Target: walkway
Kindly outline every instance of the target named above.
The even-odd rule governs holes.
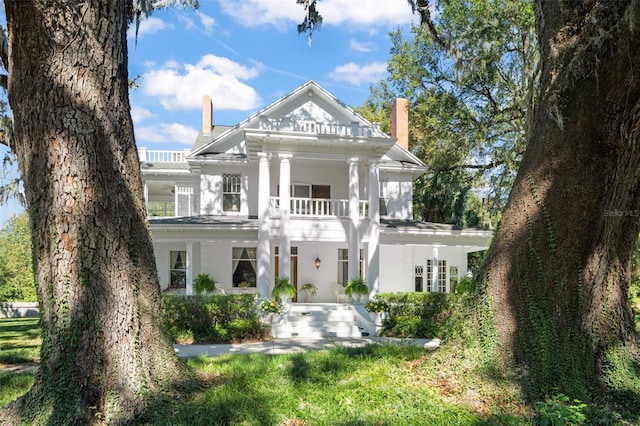
[[[376,337],[350,338],[328,338],[284,338],[252,343],[189,345],[174,345],[177,354],[181,357],[189,357],[199,355],[214,356],[227,353],[244,354],[248,353],[275,354],[297,353],[306,351],[327,349],[334,346],[359,347],[375,343],[388,343],[404,345],[418,345],[428,349],[436,349],[440,344],[440,339],[407,339]]]

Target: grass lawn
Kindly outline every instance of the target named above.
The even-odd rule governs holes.
[[[38,324],[38,318],[16,318],[10,319],[2,318],[0,321],[0,364],[20,364],[38,362],[41,342],[40,331]]]
[[[159,425],[447,425],[532,424],[529,413],[517,398],[505,394],[496,399],[494,384],[470,389],[461,385],[430,363],[430,354],[420,347],[384,345],[372,345],[362,348],[348,348],[336,347],[330,350],[286,355],[234,354],[213,357],[195,357],[186,361],[206,376],[206,385],[167,397],[159,398],[140,420],[142,423]],[[0,323],[0,353],[4,365],[37,361],[40,341],[37,319],[2,319]],[[32,383],[34,372],[21,373],[0,372],[0,406],[27,392]]]

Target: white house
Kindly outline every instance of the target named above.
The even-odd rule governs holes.
[[[370,123],[314,82],[309,82],[233,127],[213,124],[212,98],[204,96],[202,128],[191,150],[181,152],[140,150],[141,167],[158,270],[163,288],[173,287],[191,295],[193,278],[199,273],[208,273],[226,292],[255,291],[267,297],[277,277],[288,277],[296,287],[308,282],[318,286],[317,302],[337,301],[332,288],[360,275],[367,281],[372,294],[393,291],[452,291],[459,278],[467,272],[467,253],[485,249],[491,240],[491,231],[456,228],[450,225],[414,222],[412,209],[413,181],[426,171],[425,164],[408,150],[408,101],[400,99],[394,103],[392,136],[384,134],[376,123]]]

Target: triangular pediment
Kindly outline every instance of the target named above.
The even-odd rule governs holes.
[[[285,127],[290,125],[296,129],[308,123],[321,123],[329,125],[346,127],[352,125],[374,127],[369,122],[314,82],[310,81],[287,95],[249,117],[242,122],[221,134],[200,134],[190,157],[195,158],[200,155],[213,154],[235,154],[246,153],[245,139],[244,134],[245,130],[262,128],[265,122],[274,123],[284,123]],[[378,130],[370,136],[382,137],[389,137]]]

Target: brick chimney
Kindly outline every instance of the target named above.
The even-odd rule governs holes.
[[[213,115],[212,100],[210,96],[206,95],[203,96],[202,105],[203,114],[202,119],[202,133],[207,134],[212,131],[213,123]]]
[[[407,150],[409,149],[409,122],[408,118],[409,112],[409,100],[401,98],[396,98],[392,104],[391,121],[391,136],[397,139],[397,143]]]

